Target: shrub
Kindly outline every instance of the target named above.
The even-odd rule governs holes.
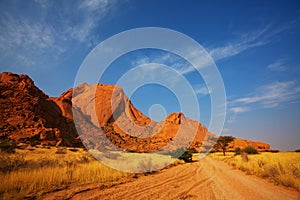
[[[300,149],[296,149],[298,150],[295,150],[295,152],[300,152]]]
[[[178,158],[185,161],[186,162],[191,162],[192,160],[192,152],[188,151],[184,151],[186,150],[183,148],[180,148],[176,149],[177,150],[171,152],[171,156],[175,158]]]
[[[76,148],[69,148],[68,150],[72,152],[77,152],[79,150]]]
[[[17,148],[17,145],[15,141],[4,139],[5,140],[0,140],[0,151],[6,153],[15,153],[15,149]]]
[[[219,137],[218,138],[218,139],[214,146],[214,149],[218,151],[221,150],[222,150],[223,154],[224,157],[227,154],[225,153],[228,147],[230,142],[234,141],[235,138],[231,136],[221,136]]]
[[[186,151],[178,158],[185,161],[186,162],[191,162],[192,160],[192,153],[188,151]]]
[[[17,168],[22,167],[26,165],[26,162],[24,158],[24,155],[14,154],[1,153],[0,158],[0,171],[5,173],[8,172],[9,172]]]
[[[174,158],[179,158],[180,156],[184,154],[185,150],[184,148],[179,148],[175,150],[170,153],[170,155]]]
[[[299,162],[300,164],[300,158],[297,153],[289,152],[282,152],[284,153],[279,152],[275,154],[271,153],[263,153],[249,156],[248,160],[244,152],[242,152],[241,155],[242,156],[228,157],[225,159],[219,154],[212,155],[211,157],[218,160],[222,160],[240,170],[244,171],[248,174],[251,174],[259,176],[263,178],[267,178],[271,180],[276,184],[293,187],[299,191],[300,191],[300,167]]]
[[[258,152],[256,148],[252,146],[248,146],[244,148],[243,151],[244,152],[248,154],[258,154]]]
[[[233,155],[240,155],[242,151],[241,148],[237,147],[238,148],[235,148],[234,152],[236,153]]]

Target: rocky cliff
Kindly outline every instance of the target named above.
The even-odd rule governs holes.
[[[136,109],[120,87],[112,85],[99,84],[91,85],[83,84],[73,89],[73,105],[76,109],[81,110],[84,115],[88,117],[94,126],[94,128],[103,128],[105,136],[104,138],[100,131],[94,131],[94,135],[101,139],[101,146],[110,149],[108,142],[105,138],[109,138],[112,143],[120,149],[125,150],[141,152],[149,152],[159,150],[173,150],[181,146],[189,147],[199,151],[201,144],[208,133],[207,129],[198,122],[185,117],[183,113],[171,113],[163,122],[155,122]],[[92,131],[83,131],[80,136],[89,138],[87,144],[93,144],[99,147],[94,140],[89,133]],[[90,130],[93,129],[91,125],[83,124],[78,129]]]
[[[269,150],[270,149],[270,145],[263,142],[256,142],[248,140],[237,138],[235,138],[234,141],[229,144],[228,148],[229,150],[233,150],[238,147],[242,149],[248,146],[252,146],[256,148],[257,150],[261,150],[261,151],[265,150]]]
[[[25,142],[33,144],[60,145],[71,146],[81,146],[80,140],[78,140],[76,130],[71,117],[67,118],[59,107],[56,102],[60,102],[60,101],[49,97],[34,85],[34,82],[26,75],[19,75],[5,72],[0,75],[0,134],[0,138],[8,138],[16,140],[20,142]],[[66,102],[68,105],[71,102]],[[61,103],[66,103],[62,101],[61,101]]]
[[[157,123],[141,113],[131,102],[120,87],[112,85],[99,84],[89,85],[84,83],[63,93],[57,98],[51,98],[34,85],[34,82],[26,75],[19,75],[6,72],[0,74],[0,138],[9,138],[21,142],[35,144],[58,145],[81,147],[84,145],[88,147],[101,150],[121,150],[141,152],[150,152],[160,150],[174,150],[179,147],[184,146],[199,151],[206,141],[215,136],[198,122],[188,118],[182,113],[172,113],[163,121]],[[253,143],[253,146],[260,148],[270,148],[264,144]],[[233,146],[246,144],[241,140],[235,140]]]

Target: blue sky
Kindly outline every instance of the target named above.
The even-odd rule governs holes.
[[[273,149],[292,150],[300,147],[300,55],[300,2],[291,0],[287,1],[159,1],[108,1],[104,0],[78,1],[49,1],[45,0],[25,1],[7,1],[0,1],[0,71],[9,71],[28,74],[43,91],[51,96],[56,96],[73,86],[76,74],[81,64],[90,51],[102,41],[120,32],[139,27],[162,27],[172,29],[188,35],[204,47],[214,60],[222,76],[227,96],[227,113],[226,120],[222,134],[270,143]],[[182,70],[188,70],[185,61],[168,52],[152,49],[145,49],[132,52],[117,59],[108,69],[100,81],[106,83],[116,83],[122,74],[139,64],[146,64],[150,62],[158,62],[172,67],[179,63]],[[135,106],[145,114],[153,117],[157,120],[163,119],[168,113],[181,111],[175,95],[167,88],[157,85],[145,85],[137,90],[131,98]],[[204,125],[208,125],[210,118],[210,94],[214,88],[207,88],[200,75],[192,72],[183,74],[195,89],[200,106],[201,115],[200,120]],[[162,107],[155,104],[163,105],[165,111],[160,113]]]

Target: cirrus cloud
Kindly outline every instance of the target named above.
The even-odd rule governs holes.
[[[116,4],[115,1],[97,0],[73,1],[71,5],[64,2],[55,2],[44,0],[36,0],[31,2],[14,4],[10,1],[2,2],[0,10],[0,51],[2,56],[0,58],[1,63],[8,68],[15,66],[19,66],[19,68],[37,68],[51,63],[52,67],[63,53],[77,49],[83,46],[88,46],[99,42],[98,34],[94,34],[95,30],[100,27],[103,20]],[[14,13],[14,10],[20,10],[21,6],[25,12]]]

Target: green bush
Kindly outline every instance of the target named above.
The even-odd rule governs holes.
[[[258,152],[256,148],[252,146],[248,146],[244,148],[243,151],[244,152],[248,154],[258,154]]]
[[[192,153],[188,151],[186,151],[178,158],[185,161],[186,162],[191,162],[192,160]]]
[[[185,150],[184,148],[179,148],[175,150],[171,152],[170,151],[170,155],[174,158],[178,158],[182,155],[184,154]]]
[[[171,156],[175,158],[178,158],[185,161],[186,162],[191,162],[192,160],[192,152],[188,151],[184,151],[186,150],[183,148],[180,148],[176,149],[177,150],[171,152]]]

